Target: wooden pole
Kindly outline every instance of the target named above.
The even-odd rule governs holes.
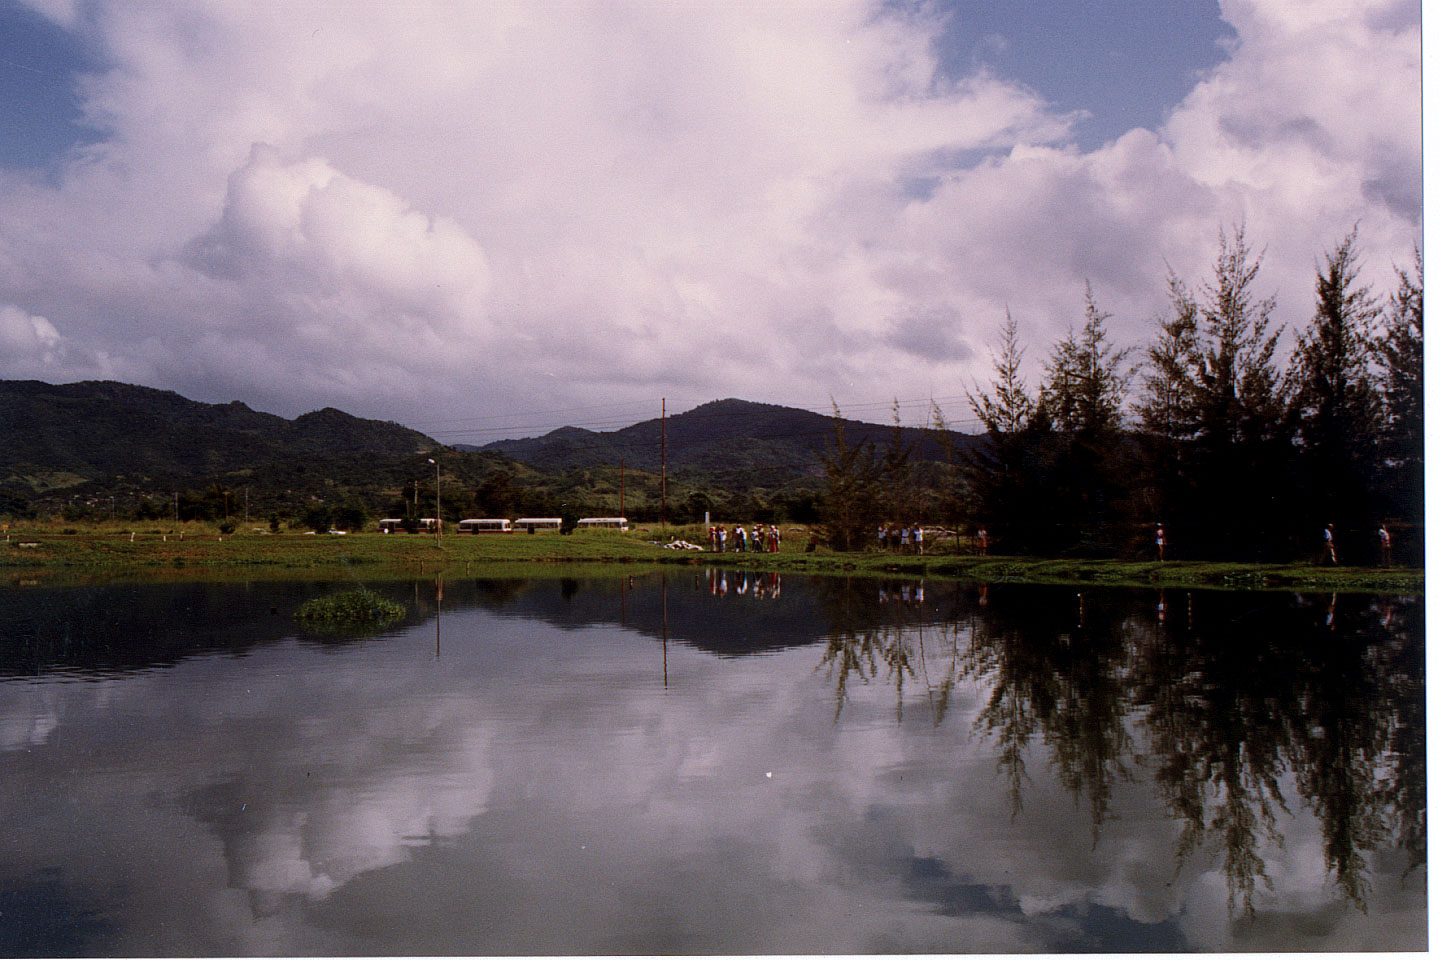
[[[662,501],[661,508],[661,523],[663,528],[667,522],[667,476],[666,417],[665,398],[662,398],[661,439],[661,497]]]

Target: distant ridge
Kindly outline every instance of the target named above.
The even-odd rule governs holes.
[[[437,449],[442,445],[425,435],[395,423],[362,419],[329,407],[290,420],[253,410],[241,402],[210,404],[189,400],[174,392],[110,381],[86,381],[59,385],[29,380],[0,382],[0,482],[38,489],[121,474],[142,474],[158,478],[184,477],[251,468],[261,462],[285,458],[357,454],[394,455]]]
[[[818,454],[835,435],[834,417],[785,406],[729,398],[712,401],[666,419],[665,427],[668,468],[723,474],[735,470],[758,470],[814,476],[822,466]],[[598,432],[566,426],[534,438],[495,441],[482,447],[459,447],[501,453],[541,469],[560,470],[612,465],[623,459],[629,466],[652,471],[660,469],[660,421],[657,417],[616,431]],[[893,437],[894,427],[844,419],[846,441],[869,440],[882,447]],[[900,430],[903,442],[915,445],[915,457],[934,460],[942,453],[930,431],[905,426]],[[957,448],[977,441],[967,434],[951,433]]]
[[[329,407],[289,419],[253,410],[242,402],[211,404],[190,400],[174,392],[110,381],[51,384],[38,381],[0,381],[0,511],[26,511],[38,503],[53,511],[77,499],[94,511],[98,497],[133,511],[160,492],[243,486],[255,510],[296,512],[312,505],[362,497],[370,510],[399,511],[418,483],[434,484],[423,456],[443,451],[444,489],[450,511],[478,509],[478,492],[491,479],[531,511],[551,516],[565,502],[589,504],[586,509],[615,512],[621,462],[632,472],[630,513],[658,510],[661,424],[657,417],[610,433],[565,426],[539,437],[449,448],[429,436],[395,423],[364,419]],[[719,503],[734,497],[805,497],[796,490],[815,490],[823,471],[821,453],[834,438],[835,419],[812,411],[730,398],[713,401],[665,420],[667,464],[672,480]],[[893,426],[844,420],[846,442],[871,441],[882,451],[894,438]],[[943,448],[928,431],[907,427],[900,430],[901,442],[913,446],[912,460],[938,459]],[[982,439],[958,433],[951,436],[957,451]]]

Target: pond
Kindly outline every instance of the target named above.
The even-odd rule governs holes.
[[[594,954],[1414,950],[1426,949],[1424,601],[1365,595],[1110,590],[763,575],[699,569],[691,573],[368,583],[406,608],[405,618],[377,629],[310,631],[292,618],[303,601],[344,588],[322,582],[0,586],[0,955]]]

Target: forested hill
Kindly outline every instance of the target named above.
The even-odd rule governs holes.
[[[270,460],[357,454],[401,455],[439,448],[439,442],[395,423],[361,419],[329,407],[290,420],[254,410],[240,402],[210,404],[189,400],[173,392],[109,381],[90,381],[58,385],[35,381],[0,381],[0,480],[37,489],[123,474],[141,474],[157,478],[188,477],[245,469]]]
[[[732,399],[713,401],[665,419],[666,458],[669,468],[723,474],[733,471],[757,470],[795,475],[815,474],[820,468],[819,454],[835,436],[834,417],[796,408]],[[661,422],[657,417],[617,431],[597,432],[567,426],[536,438],[496,441],[478,449],[501,453],[542,469],[553,470],[616,464],[623,459],[627,465],[646,470],[659,470],[661,457]],[[872,440],[881,451],[893,440],[894,427],[845,419],[843,428],[847,444]],[[902,443],[914,445],[913,457],[934,460],[942,455],[941,447],[926,430],[907,426],[901,429]],[[978,438],[963,434],[950,434],[957,448],[973,443]]]

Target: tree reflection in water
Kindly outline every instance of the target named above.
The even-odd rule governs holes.
[[[1277,819],[1299,803],[1319,822],[1325,866],[1346,898],[1365,911],[1370,888],[1369,859],[1391,841],[1408,857],[1407,875],[1426,861],[1423,606],[1416,599],[1209,592],[1186,594],[1181,614],[1173,611],[1163,592],[1043,590],[999,586],[966,587],[925,605],[923,588],[839,580],[823,588],[830,626],[821,665],[835,685],[836,718],[845,710],[853,683],[887,682],[895,687],[897,723],[902,719],[906,682],[922,679],[936,724],[944,721],[956,681],[969,680],[986,693],[973,729],[995,743],[997,771],[1009,795],[1012,817],[1022,812],[1030,750],[1042,745],[1057,779],[1089,815],[1093,841],[1102,835],[1117,782],[1148,776],[1177,825],[1176,870],[1195,855],[1216,855],[1226,881],[1230,908],[1253,916],[1257,889],[1271,885],[1264,858],[1267,845],[1284,846]]]

